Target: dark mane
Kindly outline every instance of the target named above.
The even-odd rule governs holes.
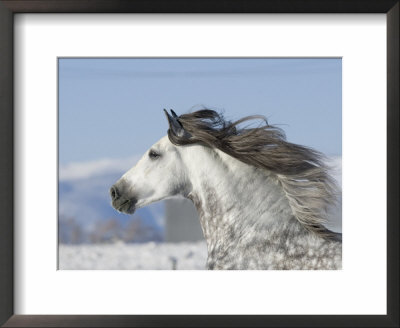
[[[270,171],[275,174],[281,184],[288,199],[294,215],[305,227],[321,236],[335,239],[338,235],[323,226],[326,219],[327,208],[335,201],[337,190],[335,183],[328,173],[328,169],[324,161],[325,157],[319,152],[310,148],[288,142],[283,131],[279,128],[268,124],[264,116],[248,116],[234,122],[226,121],[222,115],[210,109],[205,109],[179,116],[178,119],[187,134],[178,137],[168,129],[168,135],[171,142],[176,145],[185,145],[199,143],[212,148],[216,148],[237,159],[247,164]],[[257,119],[261,122],[257,127],[238,127],[243,123],[253,121]]]

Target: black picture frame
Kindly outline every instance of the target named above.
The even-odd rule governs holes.
[[[212,0],[89,0],[85,1],[81,0],[0,0],[0,186],[0,323],[5,327],[138,327],[163,326],[186,327],[210,326],[252,327],[399,327],[399,160],[399,7],[399,0]],[[14,141],[13,82],[13,39],[14,17],[15,13],[385,13],[387,18],[387,253],[387,315],[275,315],[233,316],[215,315],[211,316],[165,315],[92,315],[14,315],[14,307],[13,286],[14,282],[13,255],[14,188],[14,172],[13,167]]]

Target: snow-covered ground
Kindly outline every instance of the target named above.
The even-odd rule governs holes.
[[[59,269],[64,270],[133,270],[139,269],[152,270],[169,270],[173,269],[182,270],[204,270],[207,256],[207,250],[205,241],[197,242],[173,243],[161,243],[127,244],[123,243],[107,244],[81,245],[59,245]]]

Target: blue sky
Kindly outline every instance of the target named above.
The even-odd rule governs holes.
[[[204,107],[223,111],[226,118],[235,120],[247,115],[261,114],[266,116],[270,124],[279,125],[285,131],[289,141],[313,147],[329,156],[340,156],[342,141],[342,72],[341,59],[186,59],[182,58],[170,59],[110,59],[86,59],[60,58],[59,63],[59,160],[61,165],[77,162],[94,161],[102,159],[125,158],[144,153],[153,143],[166,134],[168,126],[162,108],[172,108],[179,114]]]

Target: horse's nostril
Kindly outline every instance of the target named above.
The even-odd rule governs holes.
[[[115,200],[119,198],[120,196],[118,192],[118,189],[114,186],[112,186],[110,190],[110,193],[112,200]]]

